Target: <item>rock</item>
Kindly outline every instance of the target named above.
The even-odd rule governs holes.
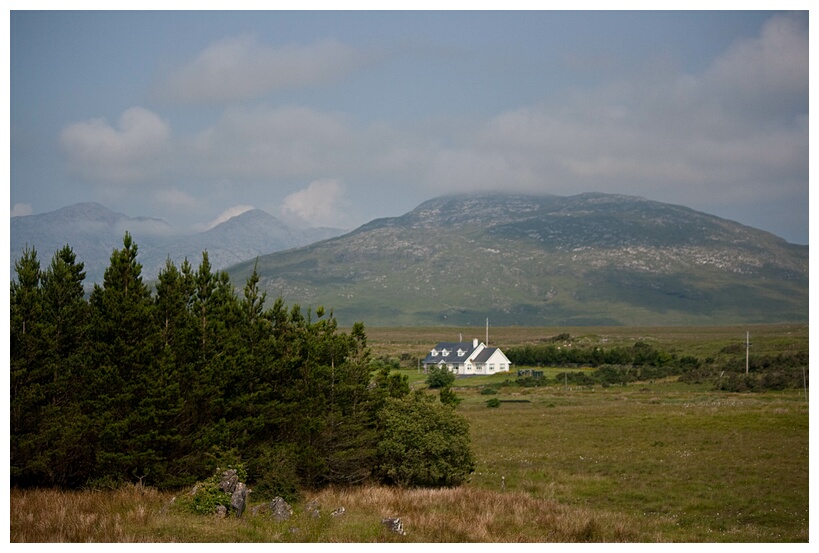
[[[227,514],[227,508],[223,505],[217,505],[216,507],[215,516],[218,518],[225,518]]]
[[[320,516],[319,504],[316,500],[311,500],[305,505],[304,510],[308,514],[313,518],[319,518]]]
[[[231,497],[231,506],[235,511],[237,517],[241,517],[245,509],[247,497],[250,491],[244,483],[239,482],[235,485],[235,489]]]
[[[386,518],[381,521],[384,526],[389,530],[400,535],[407,535],[403,527],[403,523],[400,518]]]
[[[346,511],[346,509],[342,506],[332,511],[331,516],[336,517],[344,515]]]
[[[239,483],[239,479],[236,470],[230,469],[223,472],[221,476],[221,480],[219,486],[221,490],[227,493],[233,494],[236,489],[237,484]]]
[[[276,496],[271,502],[269,507],[270,511],[270,516],[274,518],[275,520],[280,521],[288,520],[293,514],[293,509],[283,498]]]

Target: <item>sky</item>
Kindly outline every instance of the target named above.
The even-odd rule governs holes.
[[[353,228],[376,218],[402,215],[424,201],[445,194],[496,191],[569,195],[591,192],[626,194],[686,206],[765,230],[796,244],[809,242],[809,12],[735,11],[145,11],[23,11],[9,12],[10,217],[48,212],[73,203],[93,201],[127,215],[162,218],[180,232],[203,230],[254,207],[296,224]]]

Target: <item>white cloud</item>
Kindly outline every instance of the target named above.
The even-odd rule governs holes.
[[[190,195],[189,193],[177,188],[164,188],[156,191],[154,197],[154,203],[165,208],[169,208],[173,210],[201,210],[203,206],[202,201]]]
[[[67,158],[71,170],[91,180],[112,181],[117,183],[137,181],[158,171],[157,161],[167,153],[166,149],[170,141],[170,126],[152,111],[139,107],[133,107],[124,111],[119,120],[116,128],[102,119],[92,119],[71,124],[64,128],[60,136],[60,144]]]
[[[426,179],[430,190],[469,190],[499,188],[567,194],[590,190],[633,193],[660,200],[690,203],[691,197],[706,197],[715,202],[755,202],[786,196],[795,197],[807,191],[808,149],[807,101],[808,96],[807,31],[797,19],[776,16],[767,22],[758,38],[736,42],[703,73],[681,75],[663,67],[647,75],[586,90],[574,90],[562,98],[497,114],[478,130],[433,153]]]
[[[337,81],[373,59],[372,55],[352,46],[329,39],[306,45],[287,45],[276,47],[259,44],[254,35],[244,35],[226,38],[209,46],[190,62],[179,69],[167,79],[161,94],[178,103],[223,103],[260,97],[271,91],[283,89],[307,87]]]
[[[230,106],[208,128],[185,135],[174,133],[158,115],[139,107],[126,111],[116,127],[95,119],[68,126],[60,138],[71,168],[94,181],[116,184],[143,182],[168,206],[209,218],[231,204],[276,204],[294,182],[311,184],[283,199],[282,214],[316,225],[347,226],[349,207],[377,217],[399,196],[419,201],[448,192],[499,189],[570,194],[592,190],[636,194],[662,201],[690,204],[692,198],[706,197],[724,203],[762,201],[775,197],[807,198],[808,146],[808,49],[806,24],[799,17],[775,16],[766,23],[758,37],[737,41],[703,71],[687,74],[658,62],[642,75],[547,97],[540,103],[508,110],[489,117],[430,117],[414,124],[363,120],[344,113],[321,111],[308,106]],[[180,72],[178,95],[194,98],[199,87],[202,101],[255,96],[277,87],[314,85],[331,74],[326,61],[334,59],[326,43],[305,47],[272,48],[260,45],[251,37],[239,37],[215,44]],[[301,72],[284,68],[298,59],[314,69]],[[341,62],[337,78],[356,64]],[[169,181],[182,188],[167,188]]]
[[[722,95],[721,99],[725,104],[739,110],[748,116],[768,117],[792,110],[795,103],[806,103],[808,98],[809,78],[809,36],[806,22],[793,15],[776,15],[766,21],[758,37],[738,41],[713,63],[711,68],[703,77],[703,85]]]
[[[33,209],[31,204],[21,203],[16,203],[12,208],[10,213],[10,217],[27,216],[33,214]]]
[[[234,217],[253,209],[255,208],[250,205],[237,205],[227,209],[206,225],[206,231]]]
[[[348,204],[344,196],[346,188],[340,181],[329,179],[324,179],[311,182],[306,188],[293,193],[284,198],[281,209],[284,217],[288,218],[295,216],[303,222],[315,227],[326,226],[346,226]]]
[[[317,178],[316,173],[337,173],[350,167],[355,156],[364,153],[355,147],[360,132],[348,117],[338,114],[320,112],[306,107],[288,106],[273,108],[258,106],[253,108],[233,107],[226,110],[217,124],[197,134],[189,146],[189,152],[196,160],[196,166],[201,174],[209,177],[251,179],[304,178]]]

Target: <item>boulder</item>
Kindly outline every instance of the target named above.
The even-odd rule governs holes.
[[[390,531],[402,535],[406,535],[406,532],[404,530],[403,523],[400,518],[386,518],[381,521],[384,526]]]
[[[236,470],[232,469],[228,469],[222,473],[220,482],[219,487],[222,491],[226,493],[233,494],[236,489],[237,484],[239,483],[239,479]]]
[[[216,518],[225,518],[227,514],[227,509],[225,506],[220,504],[216,506],[215,514]]]
[[[245,509],[247,497],[250,491],[244,483],[238,482],[236,485],[231,497],[231,506],[235,511],[237,517],[241,517]]]
[[[331,512],[331,516],[336,517],[344,515],[346,511],[346,510],[343,506],[338,508]]]
[[[276,496],[271,502],[269,508],[271,517],[278,521],[288,520],[293,515],[293,508],[281,497]]]
[[[312,500],[305,505],[304,509],[305,513],[309,514],[313,518],[320,518],[320,513],[319,506],[320,508],[318,501]]]

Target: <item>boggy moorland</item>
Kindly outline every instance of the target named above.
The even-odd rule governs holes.
[[[401,488],[372,484],[302,491],[291,519],[280,523],[258,515],[218,519],[175,510],[170,499],[186,492],[128,485],[117,488],[73,491],[11,489],[11,541],[108,542],[791,542],[808,542],[808,367],[792,369],[804,377],[804,385],[776,390],[732,392],[719,389],[720,374],[685,380],[678,375],[614,384],[575,384],[565,376],[574,373],[594,374],[594,367],[572,367],[541,367],[545,378],[537,385],[520,385],[515,372],[456,380],[452,388],[461,401],[455,410],[468,420],[476,467],[468,482],[452,488]],[[564,334],[560,347],[631,344],[638,340],[677,355],[686,354],[715,363],[730,356],[745,361],[744,332],[752,333],[752,359],[807,350],[807,325],[766,325],[750,327],[588,328],[491,328],[492,344],[508,349],[545,342]],[[379,329],[368,329],[373,356],[397,367],[392,372],[405,375],[412,388],[427,388],[415,360],[445,334],[475,332],[469,328]],[[385,517],[401,517],[406,535],[391,534],[380,522]],[[310,500],[320,504],[320,517],[313,517],[303,508]],[[344,506],[345,516],[331,517],[331,511]],[[487,407],[494,397],[499,407]]]

